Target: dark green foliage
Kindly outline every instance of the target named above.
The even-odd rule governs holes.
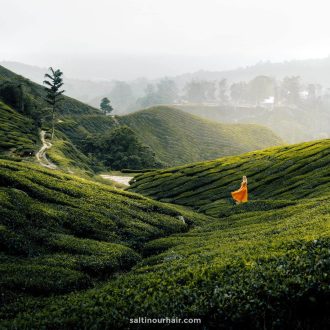
[[[1,292],[15,301],[22,295],[46,295],[61,294],[90,287],[97,280],[104,280],[117,272],[127,271],[141,260],[139,252],[147,241],[174,233],[187,231],[190,223],[203,221],[202,217],[154,202],[141,196],[114,189],[104,185],[55,171],[47,170],[33,164],[0,160],[0,248],[3,254],[0,254]],[[182,213],[187,220],[186,225],[177,218]]]
[[[27,93],[25,89],[24,82],[20,77],[16,80],[6,80],[2,81],[0,78],[0,101],[1,101],[17,111],[22,115],[30,117],[30,119],[33,119],[35,125],[40,126],[41,119],[44,114],[43,109],[39,108],[37,103],[31,95]]]
[[[15,74],[0,65],[0,112],[1,125],[0,129],[1,139],[1,151],[10,152],[17,150],[20,155],[24,156],[33,155],[38,148],[39,139],[38,134],[40,127],[46,130],[50,130],[49,119],[49,105],[46,101],[46,93],[43,87]],[[72,142],[68,136],[58,133],[58,139],[54,141],[55,147],[51,150],[52,156],[56,163],[71,171],[72,167],[78,167],[79,169],[90,170],[90,161],[73,145],[75,141]],[[64,96],[62,100],[56,107],[59,116],[63,118],[68,115],[87,115],[95,115],[100,118],[104,118],[98,110],[68,97]],[[58,119],[55,124],[56,127],[64,120]],[[81,136],[77,135],[76,140],[80,140]],[[9,104],[11,107],[5,106]]]
[[[16,154],[26,155],[28,154],[33,155],[35,150],[38,138],[36,132],[37,134],[37,128],[35,124],[32,119],[29,119],[11,108],[0,101],[0,152],[7,152],[11,150],[15,150]]]
[[[135,246],[144,241],[168,233],[185,230],[188,226],[173,217],[181,213],[170,208],[136,195],[112,189],[107,186],[55,172],[44,170],[32,165],[1,161],[0,184],[5,187],[1,189],[1,220],[8,230],[15,228],[15,236],[21,231],[25,232],[23,236],[35,242],[36,246],[31,245],[29,250],[25,250],[24,254],[37,255],[41,247],[38,242],[42,243],[47,236],[47,241],[52,238],[47,232],[51,230],[55,232],[73,234],[77,236],[117,243],[125,242]],[[33,218],[33,222],[26,220]],[[135,221],[130,221],[133,216]]]
[[[6,300],[0,314],[4,319],[2,326],[12,328],[129,328],[129,317],[161,317],[202,318],[202,327],[209,329],[228,328],[262,329],[281,328],[324,328],[328,326],[330,254],[329,209],[329,179],[327,175],[329,140],[280,148],[274,148],[237,157],[227,157],[213,162],[194,164],[173,169],[141,174],[136,177],[139,188],[144,184],[154,188],[166,184],[162,189],[168,194],[182,188],[190,187],[185,196],[199,192],[203,198],[191,200],[200,210],[219,218],[199,217],[191,212],[184,212],[127,192],[113,190],[106,186],[26,164],[2,161],[0,181],[4,187],[1,191],[1,244],[6,253],[2,258],[6,274],[16,267],[33,267],[31,280],[27,281],[18,275],[11,275],[17,285],[13,286],[7,281],[4,289]],[[264,179],[259,181],[258,198],[249,203],[233,207],[223,199],[212,201],[213,195],[206,189],[209,195],[203,195],[202,185],[217,184],[231,186],[231,176],[247,172],[252,188],[254,179],[265,172]],[[45,285],[39,283],[36,275],[44,266],[49,277]],[[57,295],[44,299],[42,305],[30,295],[38,294],[46,297],[51,291]],[[95,285],[95,280],[101,281],[114,272],[121,272],[104,282]],[[279,175],[288,183],[285,187],[276,184]],[[82,293],[84,286],[96,286]],[[21,290],[22,283],[28,288],[26,293]],[[62,296],[63,292],[78,290],[68,295]],[[120,271],[133,267],[127,274]]]
[[[20,109],[23,102],[21,90],[19,85],[17,82],[16,84],[8,81],[4,81],[0,86],[0,99],[5,103],[14,108]]]
[[[7,290],[15,292],[27,293],[33,295],[47,295],[57,293],[63,293],[86,288],[92,284],[89,277],[81,272],[61,267],[51,267],[43,265],[30,265],[25,262],[16,262],[11,264],[2,263],[0,267],[0,278],[2,290]]]
[[[110,100],[106,97],[102,99],[100,104],[100,108],[104,114],[108,114],[112,112],[113,110],[112,106],[110,104]]]
[[[64,74],[59,69],[55,70],[51,67],[48,69],[50,70],[50,74],[46,73],[45,76],[46,80],[42,81],[46,85],[45,89],[46,93],[46,99],[45,97],[46,102],[50,105],[51,109],[51,121],[52,129],[51,138],[52,140],[54,136],[55,124],[55,117],[57,110],[57,106],[59,102],[63,99],[62,96],[65,91],[64,90],[60,90],[64,84],[62,76]]]
[[[25,309],[27,313],[18,315],[16,319],[6,324],[20,328],[35,326],[65,328],[129,328],[129,319],[136,317],[162,318],[167,316],[186,318],[202,318],[201,328],[212,329],[270,329],[275,328],[284,329],[315,329],[326,328],[329,324],[329,273],[330,269],[329,210],[328,196],[313,200],[301,200],[297,206],[290,206],[274,211],[266,211],[258,213],[246,211],[245,216],[233,215],[223,219],[216,219],[192,230],[185,234],[178,234],[150,242],[146,246],[146,255],[159,253],[146,259],[131,272],[87,292],[48,300],[47,306],[36,313],[31,313],[29,307]],[[158,328],[167,328],[164,324]]]
[[[112,130],[111,132],[105,135],[97,136],[90,136],[85,142],[84,149],[87,154],[92,154],[99,162],[103,162],[105,166],[114,170],[119,170],[123,168],[127,168],[135,170],[139,170],[145,168],[160,167],[160,163],[156,161],[154,153],[146,146],[141,144],[136,135],[129,127],[122,126]]]

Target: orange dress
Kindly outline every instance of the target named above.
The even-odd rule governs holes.
[[[248,191],[247,184],[246,182],[242,182],[240,189],[233,192],[231,192],[232,197],[235,201],[239,202],[243,202],[243,203],[248,201]]]

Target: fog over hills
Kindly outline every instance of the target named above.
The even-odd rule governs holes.
[[[177,84],[181,89],[189,80],[208,80],[212,81],[217,80],[226,79],[230,82],[247,81],[261,75],[265,75],[277,79],[282,79],[286,76],[300,76],[303,83],[321,84],[325,89],[330,87],[330,56],[327,57],[317,59],[295,60],[280,62],[260,62],[254,65],[229,70],[217,71],[204,70],[200,69],[193,72],[188,72],[178,75],[170,74],[171,68],[167,76]],[[95,98],[100,98],[104,95],[108,95],[114,85],[114,81],[118,81],[118,78],[111,72],[111,68],[117,65],[116,61],[110,59],[102,64],[102,68],[97,63],[86,70],[82,62],[80,71],[84,74],[78,78],[73,78],[64,70],[67,95],[89,103],[94,106],[98,105]],[[47,67],[42,67],[11,61],[0,61],[0,65],[28,78],[37,83],[41,83],[45,72],[47,71]],[[148,83],[155,83],[164,77],[160,77],[153,79],[148,79],[142,76],[139,78],[126,80],[132,86],[134,96],[139,97],[143,95],[144,89]],[[137,67],[142,64],[137,60],[126,62],[127,58],[122,58],[121,65],[127,64],[131,67]],[[149,63],[150,66],[156,65],[155,60]],[[102,70],[102,79],[98,73]]]

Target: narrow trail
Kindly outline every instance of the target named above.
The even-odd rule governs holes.
[[[117,115],[111,115],[114,122],[116,126],[120,126],[120,124],[117,119],[116,116]]]
[[[41,130],[40,133],[40,139],[42,143],[42,147],[40,149],[36,154],[36,158],[40,165],[50,169],[57,169],[57,166],[50,161],[47,157],[46,155],[46,151],[52,147],[52,144],[45,139],[45,131]]]

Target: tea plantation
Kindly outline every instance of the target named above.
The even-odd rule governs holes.
[[[67,172],[100,171],[111,169],[130,169],[157,168],[177,165],[216,158],[221,156],[239,154],[247,151],[264,148],[270,146],[282,144],[282,140],[269,129],[259,125],[231,124],[214,123],[170,107],[160,106],[144,110],[125,116],[106,116],[99,110],[64,95],[62,100],[57,104],[55,126],[56,133],[52,149],[46,152],[54,164]],[[45,91],[43,86],[39,85],[0,66],[0,116],[1,122],[0,133],[2,137],[0,147],[0,153],[12,156],[31,154],[39,149],[39,130],[50,131],[50,109],[45,99]],[[95,152],[98,148],[108,144],[105,138],[110,136],[115,129],[127,126],[132,130],[130,134],[134,136],[141,149],[150,149],[149,156],[133,153],[134,147],[131,152],[124,145],[114,146],[111,150]],[[117,158],[130,159],[133,161],[114,161],[106,155],[111,153],[112,149],[118,149]],[[150,160],[150,154],[154,159]]]
[[[63,171],[46,169],[34,163],[30,153],[40,148],[39,129],[47,130],[47,111],[42,87],[0,66],[0,248],[0,329],[143,329],[149,327],[130,323],[130,318],[201,318],[201,324],[189,324],[188,329],[325,329],[330,327],[330,205],[330,139],[278,147],[155,171],[148,171],[136,175],[129,190],[124,191],[90,179],[96,170],[105,169],[101,161],[92,155],[94,140],[107,134],[114,128],[129,126],[144,144],[149,145],[167,165],[238,153],[282,143],[273,133],[259,126],[228,125],[214,124],[166,107],[159,107],[117,118],[101,115],[98,110],[66,97],[59,108],[53,145],[46,155]],[[234,206],[229,197],[231,192],[239,187],[242,175],[248,175],[249,203]],[[158,324],[157,328],[184,328],[182,324],[173,325]]]
[[[0,274],[2,309],[1,316],[9,316],[12,309],[9,305],[35,297],[40,297],[80,290],[90,287],[118,272],[125,272],[141,260],[141,252],[145,243],[153,239],[188,230],[192,224],[202,222],[205,217],[152,201],[142,196],[113,189],[107,186],[55,171],[46,170],[30,163],[0,160],[0,222],[1,270]],[[185,223],[178,217],[184,215]]]
[[[3,153],[11,149],[15,149],[19,154],[25,150],[33,151],[35,149],[38,139],[35,123],[30,119],[17,112],[7,105],[0,101],[0,153]]]
[[[175,108],[166,106],[158,106],[143,110],[124,116],[118,117],[119,124],[128,126],[134,130],[143,143],[150,146],[160,160],[169,166],[179,165],[199,161],[212,159],[223,156],[234,155],[249,151],[282,144],[282,140],[269,129],[259,125],[247,124],[229,124],[215,123],[187,113]]]
[[[54,171],[44,170],[26,163],[1,161],[1,204],[2,288],[1,327],[11,329],[49,328],[54,329],[113,329],[146,328],[144,324],[130,325],[130,318],[141,317],[160,318],[164,317],[201,318],[202,323],[194,328],[207,329],[324,329],[330,325],[329,311],[330,305],[330,218],[329,139],[310,143],[269,149],[236,157],[226,157],[219,160],[139,175],[132,189],[178,203],[182,202],[169,195],[171,190],[192,195],[199,189],[206,202],[198,204],[198,198],[184,204],[203,213],[195,213],[181,207],[153,201],[139,195],[112,189],[106,186]],[[222,192],[219,200],[207,203],[207,193],[202,190],[203,171],[205,186],[217,183],[227,192],[225,181],[231,186],[238,186],[241,174],[248,174],[252,201],[234,208],[226,199],[226,193]],[[220,193],[214,186],[209,192],[208,199]],[[161,184],[164,196],[160,196],[161,189],[153,190]],[[168,328],[164,323],[157,328]]]
[[[249,185],[249,193],[251,202],[243,206],[246,210],[255,209],[263,210],[276,205],[280,207],[286,206],[288,200],[293,202],[298,199],[323,195],[330,192],[330,139],[280,147],[275,147],[259,151],[247,153],[238,157],[225,157],[212,161],[194,164],[148,173],[135,177],[135,182],[130,189],[159,200],[192,207],[197,210],[215,216],[220,216],[228,204],[229,193],[239,188],[242,176],[247,174]],[[238,208],[234,207],[235,213]]]

